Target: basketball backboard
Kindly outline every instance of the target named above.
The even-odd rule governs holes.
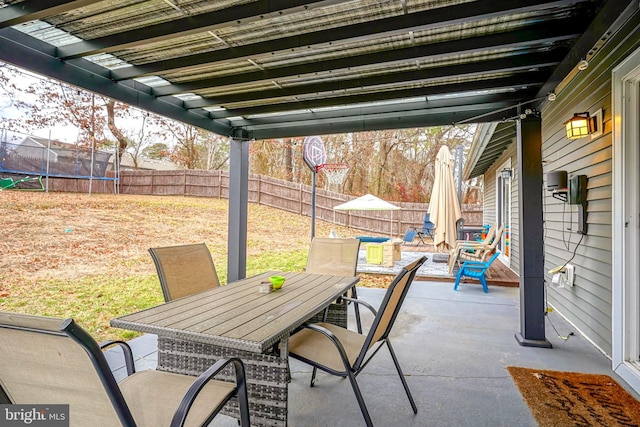
[[[314,172],[318,172],[318,167],[326,163],[327,157],[323,142],[320,136],[309,136],[305,138],[303,145],[303,158],[308,167]]]

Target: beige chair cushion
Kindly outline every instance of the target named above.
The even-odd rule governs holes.
[[[176,410],[186,392],[196,378],[188,376],[153,370],[146,370],[135,373],[123,380],[119,385],[125,399],[138,426],[146,426],[153,427],[169,425]],[[185,426],[201,426],[208,415],[234,391],[234,383],[213,380],[208,383],[198,396],[188,415]]]
[[[308,329],[303,329],[289,338],[289,352],[316,362],[334,370],[344,372],[345,368],[341,358],[337,350],[327,337],[319,332]],[[324,323],[318,323],[317,325],[324,327],[333,333],[341,343],[347,353],[350,364],[353,365],[363,347],[366,337],[353,331],[348,330],[332,324]]]

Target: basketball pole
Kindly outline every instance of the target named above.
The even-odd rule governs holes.
[[[315,235],[316,203],[316,176],[318,171],[326,162],[326,152],[321,137],[317,136],[307,136],[303,143],[303,159],[312,172],[311,210],[311,239],[313,239]]]
[[[315,227],[316,205],[316,178],[317,172],[315,166],[312,170],[312,186],[311,209],[311,239],[313,240],[315,233]]]

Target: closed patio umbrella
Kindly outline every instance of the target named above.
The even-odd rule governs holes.
[[[457,238],[457,222],[462,216],[453,175],[452,158],[449,150],[447,146],[442,146],[437,154],[435,162],[435,179],[428,210],[430,215],[430,219],[435,225],[434,240],[434,244],[437,250],[441,252],[447,251],[455,245]]]

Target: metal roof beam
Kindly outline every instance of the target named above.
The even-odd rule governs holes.
[[[49,16],[55,15],[96,3],[102,0],[76,0],[72,1],[66,0],[26,0],[26,1],[0,8],[0,29],[31,21],[45,18]]]
[[[545,45],[560,41],[573,39],[579,36],[582,24],[569,19],[529,26],[516,31],[510,31],[502,33],[443,42],[352,56],[260,71],[241,73],[215,78],[198,80],[190,83],[174,84],[173,88],[163,87],[157,88],[156,93],[159,97],[168,93],[187,92],[192,92],[199,89],[252,82],[274,80],[281,78],[358,67],[368,65],[376,65],[398,63],[426,58],[434,59],[482,51],[495,48],[515,48]],[[113,80],[121,80],[127,68],[112,70]]]
[[[153,62],[129,68],[121,72],[118,79],[131,78],[190,67],[206,65],[212,66],[223,61],[246,59],[263,54],[291,49],[295,49],[327,43],[364,39],[374,36],[399,34],[404,32],[438,28],[459,23],[491,18],[511,13],[517,13],[565,5],[568,1],[542,1],[512,0],[508,2],[497,2],[493,0],[475,1],[473,7],[463,4],[444,7],[366,22],[302,34],[209,52]],[[59,55],[63,58],[101,52],[109,52],[128,47],[130,45],[112,46],[107,49],[80,50],[82,44],[89,46],[108,45],[109,41],[103,42],[98,39],[61,48]],[[168,29],[163,26],[156,30],[154,26],[134,31],[141,32],[140,36],[123,33],[121,38],[132,44],[131,40],[159,31],[166,33]],[[184,35],[180,31],[172,29],[181,21],[171,22],[170,33],[164,38]],[[202,21],[205,23],[219,20],[218,13],[212,13],[216,18]],[[202,28],[199,33],[210,28]],[[248,7],[254,8],[252,2]],[[148,42],[157,40],[145,40]]]
[[[408,89],[392,90],[342,96],[321,98],[296,102],[268,104],[256,107],[234,109],[212,112],[211,117],[220,118],[253,115],[285,111],[310,109],[342,105],[383,101],[388,100],[418,97],[426,97],[430,95],[435,95],[453,93],[460,93],[472,91],[487,91],[498,89],[520,87],[535,87],[535,89],[544,82],[546,75],[537,71],[504,78],[479,80],[445,85],[439,85]]]
[[[185,102],[186,108],[202,108],[212,106],[223,106],[231,103],[238,102],[262,100],[274,98],[299,96],[307,94],[342,91],[354,88],[364,88],[372,86],[417,82],[425,83],[444,77],[452,79],[461,78],[466,78],[487,73],[517,72],[550,67],[559,63],[566,53],[566,49],[554,49],[553,51],[528,55],[516,55],[494,60],[480,61],[472,63],[420,69],[415,71],[388,73],[376,76],[341,80],[337,80],[306,85],[297,85],[258,91],[245,92],[200,99]]]
[[[415,111],[389,114],[371,115],[365,113],[360,116],[326,119],[328,120],[314,120],[305,122],[283,123],[279,126],[248,126],[244,128],[251,137],[257,139],[265,139],[312,135],[318,135],[379,130],[440,126],[452,124],[452,117],[457,122],[461,122],[477,116],[486,115],[494,111],[503,109],[508,106],[508,102],[497,102],[489,104],[468,106],[463,105],[447,108]]]
[[[434,101],[414,101],[403,103],[385,104],[366,106],[355,106],[346,108],[317,111],[292,112],[291,114],[241,119],[235,119],[231,121],[233,127],[278,127],[285,123],[295,125],[299,123],[323,121],[347,121],[356,119],[363,116],[390,117],[402,117],[408,114],[434,114],[434,112],[450,111],[454,112],[471,111],[477,111],[484,108],[488,105],[495,105],[499,102],[503,102],[502,106],[508,108],[527,99],[533,94],[535,90],[530,90],[523,93],[504,95],[489,94],[478,97],[468,97],[452,99],[445,99]],[[449,120],[448,125],[454,122]]]
[[[263,19],[264,15],[276,13],[283,15],[297,12],[338,2],[338,0],[260,0],[216,11],[186,17],[169,22],[165,22],[136,29],[117,33],[65,46],[59,49],[59,56],[63,59],[75,58],[100,53],[107,53],[130,48],[154,42],[158,42],[184,36],[210,31],[233,24],[241,23],[245,24]]]

